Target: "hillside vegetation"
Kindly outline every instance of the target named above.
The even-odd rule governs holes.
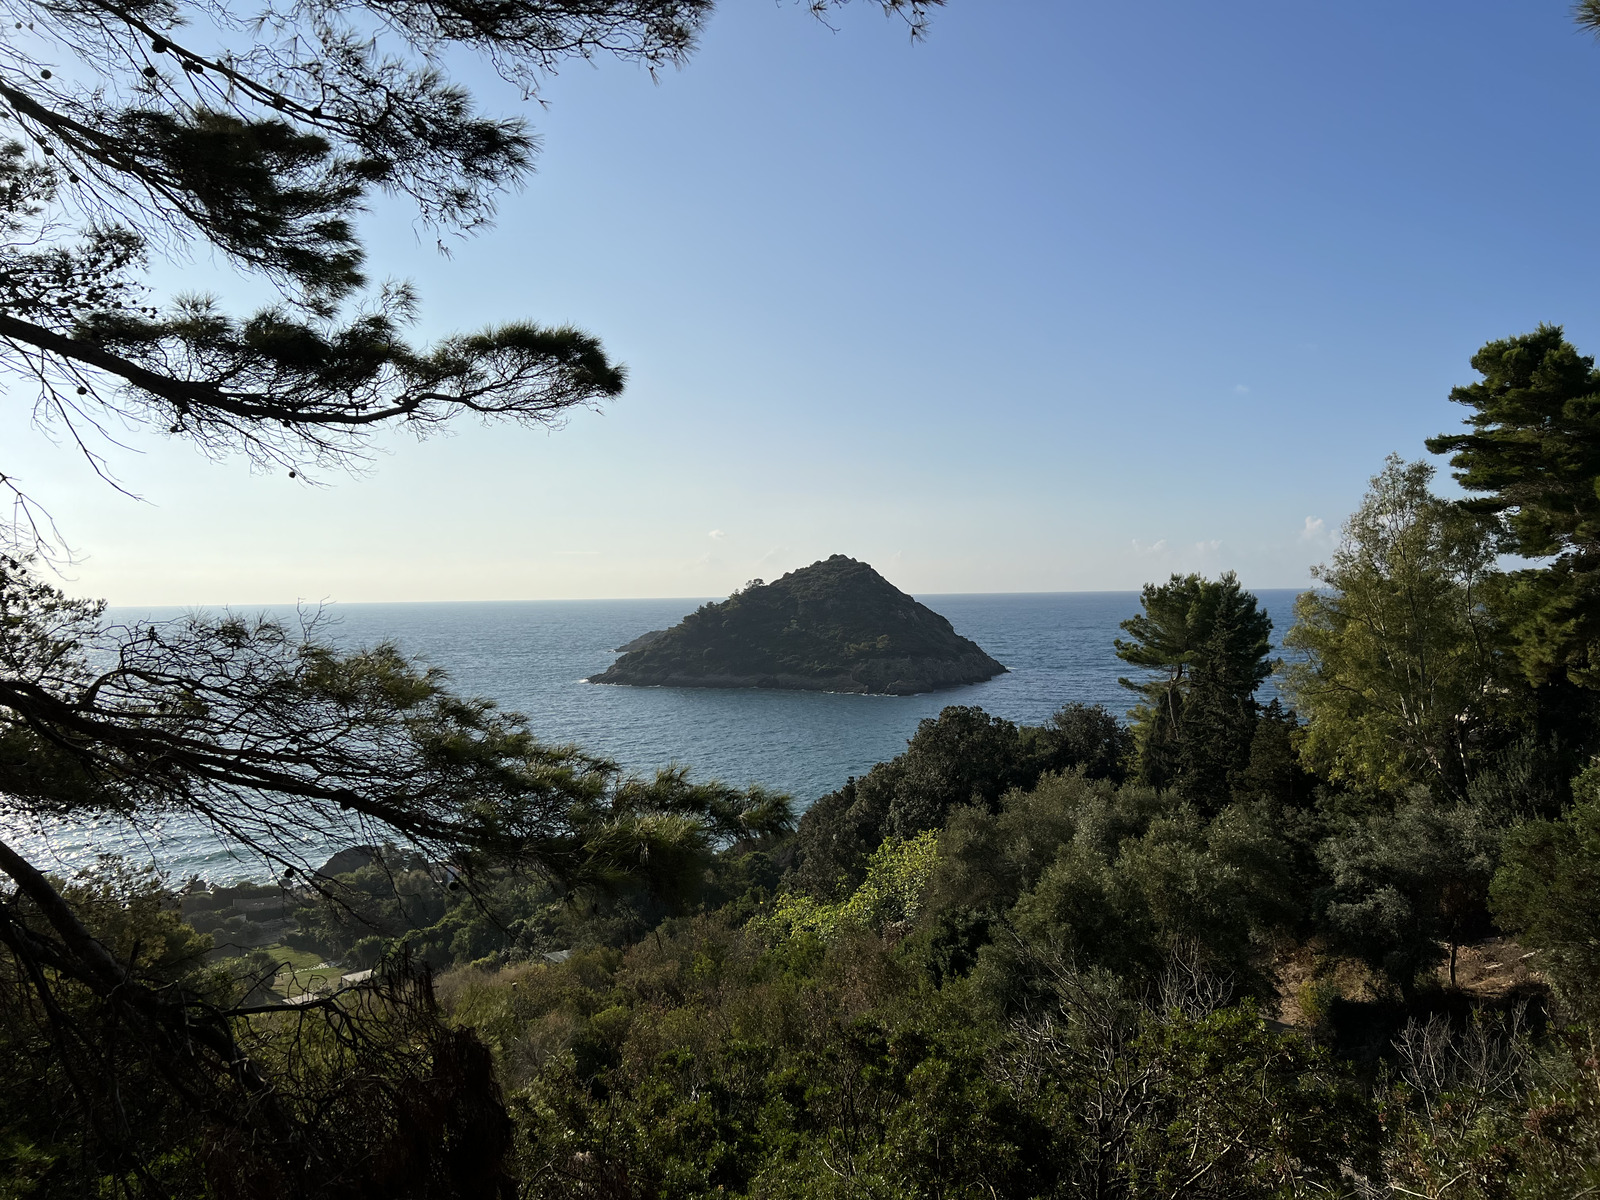
[[[391,653],[312,651],[303,680],[263,673],[285,711],[365,716],[363,751],[388,746],[398,790],[443,796],[427,819],[473,821],[474,847],[439,853],[427,830],[255,888],[183,890],[113,863],[0,907],[10,958],[0,981],[0,1056],[14,1085],[0,1101],[0,1195],[357,1196],[595,1198],[1246,1200],[1330,1196],[1359,1200],[1577,1200],[1600,1193],[1600,502],[1593,484],[1600,373],[1553,328],[1487,346],[1473,361],[1485,382],[1456,390],[1474,432],[1442,441],[1471,500],[1440,499],[1427,464],[1387,460],[1297,609],[1287,669],[1271,660],[1272,622],[1236,576],[1177,575],[1145,587],[1114,648],[1128,666],[1129,714],[1069,703],[1038,727],[958,704],[919,724],[902,752],[797,811],[790,797],[692,780],[683,767],[636,779],[570,747],[543,747],[515,719],[453,697]],[[44,587],[0,594],[21,616],[0,632],[49,628],[52,665],[80,619]],[[791,576],[686,621],[679,644],[703,621],[774,625],[797,590]],[[115,978],[75,964],[68,951],[128,964]],[[872,582],[864,566],[835,558],[821,567]],[[1289,704],[1255,698],[1276,671]],[[108,778],[61,774],[83,795]]]
[[[703,605],[674,628],[636,638],[612,667],[591,679],[593,683],[688,687],[759,687],[887,694],[911,694],[984,681],[1006,670],[972,641],[955,633],[949,621],[893,586],[868,565],[838,554],[765,584],[760,579],[721,603]]]

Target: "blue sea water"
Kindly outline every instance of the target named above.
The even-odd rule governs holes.
[[[457,691],[491,698],[524,716],[543,741],[573,742],[642,773],[673,763],[688,766],[694,778],[719,778],[738,785],[758,783],[790,793],[802,807],[903,749],[919,722],[949,705],[975,705],[1020,723],[1039,723],[1066,702],[1100,703],[1121,714],[1131,697],[1116,681],[1129,670],[1113,652],[1120,622],[1140,609],[1135,592],[942,595],[918,597],[1010,669],[986,683],[915,696],[891,697],[749,689],[634,688],[586,683],[615,659],[614,648],[646,631],[670,627],[703,601],[690,599],[378,604],[342,604],[330,608],[322,637],[349,648],[393,639],[406,651],[447,671]],[[152,834],[136,834],[115,824],[9,830],[11,839],[49,870],[71,871],[107,851],[154,863],[177,879],[196,873],[218,882],[267,875],[264,865],[239,855],[194,823],[174,818]],[[1280,636],[1292,619],[1293,589],[1257,592]],[[120,610],[108,614],[121,621],[170,619],[182,610]],[[301,852],[315,860],[323,847],[305,846]],[[295,610],[265,610],[292,617]]]

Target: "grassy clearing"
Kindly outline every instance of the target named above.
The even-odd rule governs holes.
[[[296,949],[280,943],[260,948],[280,964],[280,969],[271,986],[274,993],[287,999],[311,992],[327,991],[337,987],[340,979],[350,968],[329,963],[315,952]]]

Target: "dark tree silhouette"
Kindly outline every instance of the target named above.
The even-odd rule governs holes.
[[[0,341],[0,367],[37,388],[37,411],[110,473],[99,435],[130,425],[168,431],[215,455],[242,452],[258,465],[297,471],[360,461],[365,437],[376,425],[405,424],[419,432],[459,414],[550,425],[571,409],[617,395],[625,375],[590,334],[518,321],[418,347],[405,340],[418,300],[405,285],[369,292],[354,219],[376,192],[405,197],[440,238],[486,225],[499,195],[527,175],[538,144],[523,120],[483,114],[443,66],[445,58],[472,53],[530,98],[563,62],[613,55],[655,69],[685,62],[714,0],[307,0],[204,4],[181,0],[69,0],[52,5],[0,4]],[[152,304],[139,274],[150,258],[181,256],[196,246],[213,248],[238,268],[276,284],[281,300],[252,314],[234,315],[206,296]],[[49,541],[49,530],[14,477],[0,474],[18,509],[8,528],[13,553]],[[877,0],[919,34],[932,0]],[[808,0],[818,15],[849,0]]]
[[[1600,376],[1593,357],[1579,354],[1558,326],[1542,325],[1532,333],[1486,343],[1471,360],[1482,381],[1452,389],[1449,398],[1467,408],[1466,431],[1427,439],[1430,452],[1449,455],[1456,481],[1473,496],[1462,507],[1496,521],[1504,548],[1530,559],[1553,558],[1549,565],[1507,573],[1495,606],[1507,616],[1525,673],[1534,684],[1569,684],[1600,689],[1600,621],[1595,617],[1600,596],[1600,499],[1594,484],[1600,473]],[[1583,697],[1568,697],[1569,706],[1583,703]]]

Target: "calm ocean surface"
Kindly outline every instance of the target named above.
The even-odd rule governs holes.
[[[1137,592],[940,595],[918,597],[1011,670],[983,684],[907,698],[758,690],[636,688],[585,684],[615,659],[613,648],[646,631],[670,627],[702,602],[691,599],[333,605],[323,638],[351,648],[391,638],[407,651],[447,670],[457,691],[489,697],[526,716],[537,735],[550,743],[575,742],[639,772],[674,763],[691,767],[693,777],[766,785],[791,793],[802,807],[902,750],[921,719],[936,715],[945,705],[975,705],[1020,723],[1039,723],[1066,702],[1102,703],[1119,714],[1129,708],[1130,694],[1116,682],[1127,670],[1112,649],[1119,622],[1139,611]],[[13,844],[49,870],[69,871],[108,851],[156,865],[180,879],[196,873],[218,882],[268,874],[255,860],[239,858],[205,829],[174,819],[151,840],[112,825],[9,830]],[[1256,593],[1274,619],[1275,638],[1289,627],[1295,590],[1269,590]],[[170,619],[183,611],[118,609],[109,614],[119,621]],[[307,845],[302,852],[314,860],[322,848]]]

